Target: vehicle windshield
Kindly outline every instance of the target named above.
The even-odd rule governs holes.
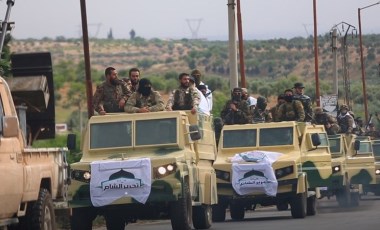
[[[259,142],[260,146],[274,146],[289,145],[293,145],[293,127],[284,127],[280,128],[272,128],[260,129],[260,138],[259,136],[260,141]]]
[[[373,146],[373,150],[375,157],[380,157],[380,143],[379,144],[375,144],[371,145]]]
[[[340,154],[341,152],[341,139],[339,138],[329,138],[329,144],[330,152],[333,154]]]
[[[328,137],[326,133],[318,133],[319,139],[320,137],[321,145],[320,143],[319,147],[328,147],[329,145]]]
[[[99,123],[95,123],[91,124],[90,129],[90,148],[93,149],[101,148],[120,147],[124,147],[131,146],[132,142],[131,128],[131,124],[130,120],[125,122],[119,122]]]
[[[248,130],[225,130],[223,133],[223,146],[224,148],[245,147],[254,147],[256,146],[256,142],[257,130],[255,129],[250,129]]]
[[[154,145],[177,144],[177,122],[176,118],[166,118],[164,119],[144,120],[140,120],[136,121],[136,141],[135,139],[136,146],[149,145]]]
[[[372,150],[372,146],[370,142],[361,142],[360,145],[360,147],[357,153],[360,154],[366,154],[374,152]]]

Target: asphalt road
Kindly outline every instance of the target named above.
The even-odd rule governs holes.
[[[229,213],[226,215],[228,219],[224,222],[220,223],[214,223],[210,229],[229,230],[233,229],[240,230],[264,229],[268,230],[272,229],[291,230],[375,230],[380,229],[380,198],[372,195],[362,197],[359,207],[343,209],[338,207],[335,198],[318,200],[318,213],[314,216],[308,216],[304,219],[293,219],[289,211],[278,212],[275,207],[270,207],[260,208],[255,211],[246,212],[244,221],[232,221],[229,217]],[[163,221],[138,222],[133,224],[129,224],[125,229],[144,230],[171,230],[171,225],[168,219]],[[99,227],[95,230],[105,230],[105,227]]]

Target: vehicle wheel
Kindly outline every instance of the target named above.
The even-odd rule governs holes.
[[[208,229],[211,227],[212,223],[212,209],[210,205],[204,205],[200,206],[194,206],[192,211],[193,211],[192,219],[194,228],[197,229]]]
[[[243,205],[238,203],[231,203],[230,206],[230,215],[232,220],[243,220],[244,218],[245,213],[245,209]]]
[[[312,196],[307,198],[307,215],[310,216],[316,215],[317,211],[316,204],[316,196],[314,195]]]
[[[293,218],[303,218],[306,216],[307,208],[307,192],[303,192],[305,193],[295,194],[290,203],[291,209],[291,214]]]
[[[374,193],[375,196],[380,196],[380,191],[378,190],[377,189]]]
[[[192,204],[189,185],[188,178],[185,178],[183,186],[183,192],[184,190],[183,196],[176,201],[171,203],[171,211],[170,213],[172,229],[175,230],[190,230],[191,228],[192,214]]]
[[[31,217],[31,223],[32,229],[51,230],[57,229],[55,227],[55,216],[53,204],[51,196],[48,190],[44,188],[41,188],[38,199],[34,204],[32,208]]]
[[[226,215],[226,207],[222,204],[216,204],[212,206],[212,221],[215,222],[221,222],[225,221]]]
[[[278,203],[276,206],[278,211],[284,211],[288,210],[288,203],[284,202],[280,202],[282,203]]]
[[[353,207],[358,207],[359,205],[360,200],[360,196],[359,193],[354,192],[356,193],[351,193],[350,195],[351,197],[350,202],[350,206]]]
[[[348,207],[350,204],[351,197],[350,196],[350,186],[348,181],[346,178],[346,185],[341,189],[337,191],[336,198],[337,201],[339,206],[342,207]]]
[[[91,230],[92,228],[92,223],[94,219],[95,219],[97,215],[97,210],[94,208],[90,207],[87,207],[83,208],[73,208],[72,211],[71,222],[70,220],[71,228],[73,230]]]

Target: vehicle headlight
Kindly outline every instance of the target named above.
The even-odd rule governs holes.
[[[91,173],[90,171],[78,170],[72,170],[71,173],[71,179],[87,183],[89,183],[91,178]]]
[[[332,172],[335,173],[340,172],[341,171],[341,167],[339,166],[333,166],[332,168]]]
[[[216,176],[219,179],[227,181],[230,181],[230,172],[228,172],[220,170],[215,170]]]
[[[380,175],[380,169],[376,169],[375,173],[376,175]]]
[[[175,163],[170,164],[164,165],[158,167],[154,167],[153,170],[154,175],[154,179],[158,179],[169,175],[175,172],[177,167]]]
[[[275,170],[275,174],[277,179],[281,178],[294,173],[294,167],[292,166],[286,166],[288,167],[280,168]]]

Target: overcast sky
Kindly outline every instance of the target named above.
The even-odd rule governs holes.
[[[112,27],[114,38],[129,38],[129,32],[134,28],[136,35],[146,38],[177,39],[193,37],[189,25],[196,33],[198,38],[206,38],[210,40],[228,40],[228,17],[227,0],[86,0],[89,28],[89,35],[93,37],[105,38]],[[244,38],[248,40],[257,39],[288,38],[313,35],[313,0],[241,0],[243,31]],[[54,38],[61,36],[68,38],[79,38],[81,34],[81,25],[80,0],[15,0],[15,4],[12,8],[10,20],[15,22],[15,27],[12,34],[16,39],[49,37]],[[317,12],[318,34],[328,33],[334,25],[343,22],[353,25],[358,29],[358,9],[378,2],[378,0],[317,0]],[[362,34],[380,33],[380,4],[361,10]],[[4,20],[7,7],[6,0],[0,0],[0,21]],[[196,29],[200,21],[198,32]]]

